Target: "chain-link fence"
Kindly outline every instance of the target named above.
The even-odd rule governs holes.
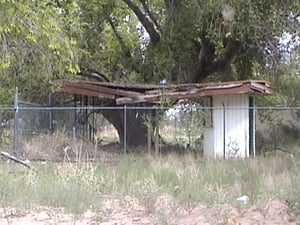
[[[215,111],[219,112],[221,119],[221,129],[223,134],[231,132],[226,121],[227,115],[239,110],[247,111],[246,123],[242,127],[238,118],[233,122],[240,130],[247,129],[247,140],[236,140],[244,142],[255,143],[255,155],[261,154],[266,155],[270,153],[298,154],[300,145],[300,108],[270,107],[242,108],[218,108],[202,107],[196,104],[186,104],[169,107],[62,107],[44,107],[22,104],[15,108],[0,108],[0,118],[1,126],[0,133],[1,149],[12,149],[17,155],[26,157],[29,155],[38,159],[46,159],[49,151],[54,151],[59,155],[63,155],[74,142],[84,148],[90,148],[89,154],[94,156],[96,151],[131,152],[142,152],[163,153],[169,151],[173,151],[181,153],[192,152],[200,155],[204,153],[206,132],[214,128]],[[231,145],[237,144],[230,139],[233,143],[224,140],[224,149]],[[247,151],[251,150],[247,145]],[[253,111],[254,113],[247,113]]]

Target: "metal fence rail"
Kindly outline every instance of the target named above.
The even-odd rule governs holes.
[[[54,141],[57,148],[65,149],[68,142],[63,140],[59,143],[54,139],[58,137],[62,139],[87,142],[98,148],[112,144],[120,151],[125,153],[135,150],[160,153],[172,149],[180,152],[191,151],[199,154],[203,154],[203,133],[212,126],[212,111],[225,111],[231,113],[235,110],[255,110],[255,132],[256,154],[265,154],[276,151],[298,154],[300,143],[300,107],[264,107],[242,108],[238,107],[222,108],[202,107],[198,105],[181,105],[170,107],[131,107],[127,106],[121,107],[47,107],[18,105],[13,107],[0,108],[0,144],[3,149],[9,149],[14,151],[16,155],[24,155],[31,151],[32,145],[38,140],[43,143]],[[131,145],[141,137],[146,138],[142,147]],[[113,118],[109,117],[118,115],[119,125],[112,126]],[[138,126],[143,126],[139,133]]]

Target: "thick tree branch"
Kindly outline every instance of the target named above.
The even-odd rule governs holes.
[[[153,12],[151,12],[147,3],[146,4],[146,0],[140,0],[140,1],[142,4],[145,11],[148,15],[151,20],[159,31],[161,32],[161,27],[159,23],[157,22],[157,18],[156,20],[154,13],[153,15]]]
[[[116,37],[119,42],[124,53],[126,57],[131,57],[131,55],[130,51],[126,45],[120,34],[118,32],[111,18],[109,18],[108,21]]]
[[[194,82],[200,82],[210,75],[214,73],[226,73],[226,71],[230,70],[230,65],[234,57],[239,50],[240,48],[240,42],[233,40],[229,40],[226,46],[223,54],[218,58],[214,60],[214,56],[215,50],[213,45],[208,42],[210,41],[204,41],[201,48],[198,61],[197,61],[194,72],[191,77],[191,81]]]
[[[136,72],[140,72],[140,69],[138,65],[137,66],[138,62],[139,61],[135,60],[135,59],[133,55],[132,55],[130,50],[124,41],[120,34],[117,30],[113,22],[112,18],[109,18],[108,21],[118,41],[121,46],[122,50],[123,51],[126,58],[130,60],[131,63],[130,64],[132,69],[136,71]]]
[[[223,54],[216,60],[214,61],[208,71],[210,74],[216,72],[223,71],[231,65],[232,60],[239,49],[240,47],[240,41],[230,40],[227,44]]]
[[[209,42],[210,41],[203,41],[199,55],[198,61],[196,63],[194,71],[190,79],[191,82],[200,82],[204,79],[209,75],[208,72],[207,68],[211,65],[213,60],[214,48]]]
[[[104,75],[100,73],[95,70],[89,69],[81,69],[81,70],[78,74],[78,75],[82,75],[81,76],[89,78],[94,79],[100,82],[110,82],[110,80]]]
[[[148,33],[150,37],[151,42],[154,43],[158,43],[160,40],[160,36],[158,32],[156,30],[153,24],[146,16],[137,5],[130,0],[123,0],[128,6],[135,14],[144,27]]]
[[[29,165],[30,164],[25,161],[19,159],[14,156],[9,154],[10,153],[5,152],[1,152],[1,156],[2,156],[13,161],[22,165],[35,172],[36,172],[34,168]]]

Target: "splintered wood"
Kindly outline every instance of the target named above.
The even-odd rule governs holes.
[[[247,94],[251,95],[262,94],[272,94],[272,86],[270,82],[262,80],[249,80],[229,82],[209,83],[180,84],[178,85],[152,85],[130,84],[120,84],[105,82],[79,81],[64,80],[58,91],[66,93],[100,97],[98,98],[114,99],[117,105],[122,105],[140,103],[160,104],[163,99],[169,99],[176,102],[182,99],[193,99],[208,96],[235,94]]]

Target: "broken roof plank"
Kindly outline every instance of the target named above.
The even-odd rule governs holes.
[[[99,91],[94,91],[82,89],[74,87],[67,87],[60,91],[62,92],[72,94],[82,95],[91,96],[99,97],[100,98],[115,99],[115,95],[110,95],[98,92]]]
[[[177,101],[181,99],[190,99],[199,97],[212,96],[220,95],[239,94],[261,94],[265,93],[265,92],[254,90],[249,86],[249,89],[245,89],[245,87],[241,86],[236,86],[233,88],[227,88],[226,90],[222,89],[208,88],[198,89],[194,88],[194,89],[188,91],[172,92],[162,92],[159,94],[145,95],[141,95],[136,98],[130,98],[126,97],[116,98],[116,105],[130,104],[146,102],[153,103],[159,103],[162,98],[166,98],[175,101]]]
[[[77,92],[90,92],[94,97],[95,96],[100,96],[104,95],[111,96],[123,96],[136,97],[141,93],[130,91],[126,91],[118,89],[114,89],[106,87],[104,87],[98,83],[85,83],[77,81],[75,82],[69,81],[65,81],[64,84],[62,91],[65,92],[71,92],[68,90],[73,89],[77,89]],[[96,93],[94,94],[91,93]]]
[[[272,86],[270,82],[262,80],[249,80],[228,82],[210,83],[197,83],[173,85],[155,85],[133,84],[120,84],[104,82],[82,81],[70,81],[68,80],[63,82],[62,86],[59,91],[69,93],[75,94],[95,96],[104,98],[115,99],[117,105],[139,103],[143,102],[154,103],[159,103],[162,98],[168,98],[175,101],[182,99],[188,99],[207,96],[235,94],[248,94],[252,95],[257,94],[268,94],[272,93]]]

